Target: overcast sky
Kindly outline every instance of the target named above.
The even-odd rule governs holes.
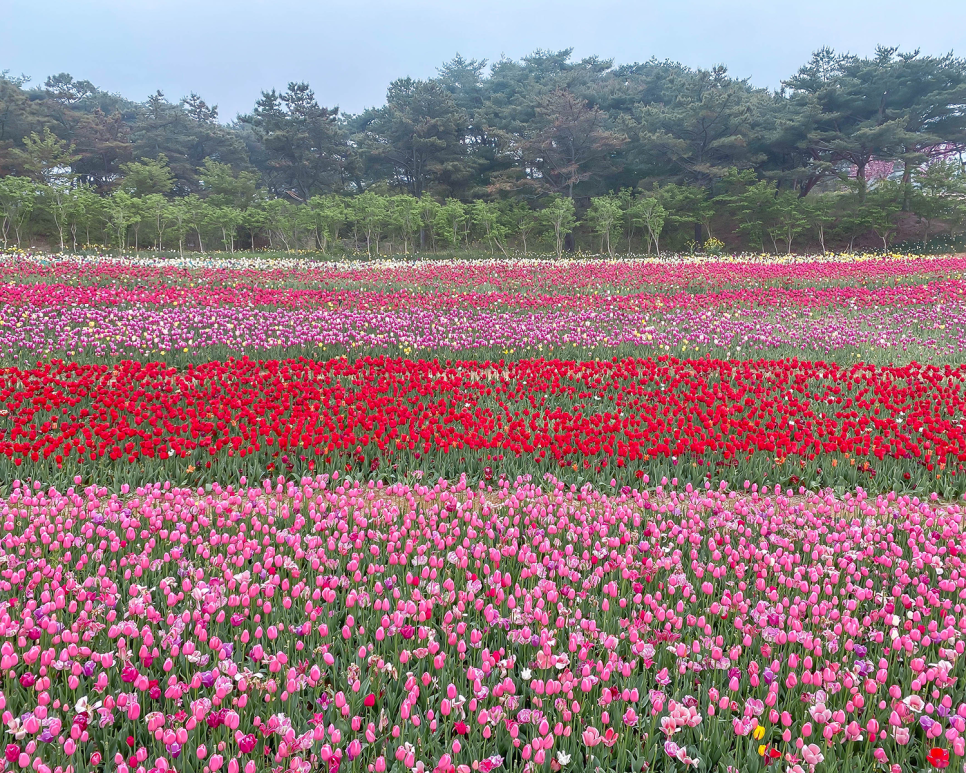
[[[543,0],[0,0],[0,69],[31,75],[36,85],[52,73],[65,72],[139,101],[159,87],[173,102],[192,91],[219,105],[222,121],[250,110],[260,91],[301,79],[310,82],[320,103],[352,113],[383,102],[387,83],[400,76],[429,77],[457,52],[468,58],[518,58],[536,49],[573,48],[575,59],[595,54],[622,63],[669,58],[697,68],[725,63],[732,74],[773,89],[807,60],[812,51],[824,45],[862,55],[871,54],[878,43],[937,54],[953,51],[966,56],[966,0]]]

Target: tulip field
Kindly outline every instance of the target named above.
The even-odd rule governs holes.
[[[894,773],[966,766],[966,256],[838,256],[387,262],[194,256],[182,259],[0,254],[0,705],[4,772],[485,773],[492,771]]]

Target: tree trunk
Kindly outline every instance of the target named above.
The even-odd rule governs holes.
[[[911,179],[913,170],[913,166],[909,160],[905,160],[904,163],[902,178],[901,182],[902,186],[902,204],[901,208],[904,212],[909,211],[910,207],[911,183]]]
[[[856,176],[859,192],[859,199],[860,203],[865,203],[867,189],[866,168],[866,162],[862,163],[857,165]]]

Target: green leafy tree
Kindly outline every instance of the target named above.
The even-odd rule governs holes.
[[[130,194],[122,189],[113,192],[110,196],[105,198],[105,204],[102,215],[107,225],[116,238],[116,244],[119,251],[126,249],[127,245],[127,233],[130,226],[138,222],[141,216],[139,202]]]
[[[822,250],[823,255],[827,254],[826,245],[826,237],[829,232],[834,231],[837,213],[841,206],[842,193],[826,193],[822,194],[813,194],[801,199],[802,212],[806,225],[814,229]]]
[[[57,230],[61,253],[65,248],[65,235],[71,203],[71,189],[56,185],[49,185],[41,184],[40,187],[42,207],[51,217]]]
[[[137,117],[131,125],[131,157],[135,159],[153,158],[164,154],[173,178],[173,191],[178,195],[200,192],[199,171],[207,158],[214,158],[237,169],[249,169],[250,155],[246,140],[251,140],[252,147],[262,149],[258,137],[253,137],[250,124],[225,126],[210,118],[207,105],[200,112],[192,110],[190,99],[174,104],[169,103],[160,91],[148,99],[147,103],[137,108]]]
[[[766,252],[765,242],[766,236],[772,243],[773,251],[778,253],[777,244],[779,221],[775,182],[763,180],[746,186],[741,190],[719,198],[719,200],[725,202],[738,223],[738,230],[746,235],[751,241],[757,241],[762,252]]]
[[[908,211],[913,188],[912,179],[918,169],[952,147],[966,148],[966,110],[961,108],[966,102],[966,61],[949,54],[938,57],[921,55],[920,51],[900,52],[894,48],[880,48],[876,58],[888,69],[889,81],[886,109],[902,123],[903,131],[899,138],[898,158],[902,163],[903,209]]]
[[[408,194],[400,194],[390,198],[388,203],[394,235],[402,239],[404,254],[408,254],[411,245],[415,244],[415,238],[420,226],[419,209],[420,203],[417,198]]]
[[[263,207],[266,217],[266,225],[270,240],[270,247],[274,248],[274,239],[280,241],[286,251],[295,251],[299,249],[302,223],[297,206],[284,199],[273,199],[265,202]]]
[[[950,230],[954,231],[963,218],[964,209],[966,209],[966,173],[961,162],[944,159],[917,169],[913,179],[914,193],[911,203],[911,209],[920,219],[923,225],[923,242],[928,241],[931,227],[936,221],[944,221],[950,226]]]
[[[613,195],[595,197],[587,213],[587,219],[594,232],[600,236],[602,249],[606,249],[610,257],[614,258],[612,239],[618,228],[623,216],[620,201]]]
[[[188,226],[190,230],[194,230],[198,240],[198,246],[199,252],[204,252],[203,230],[209,221],[209,205],[194,193],[180,200],[183,222]]]
[[[538,223],[536,214],[524,201],[511,201],[504,204],[504,220],[507,224],[509,233],[519,238],[525,258],[528,254],[529,243],[531,236],[537,231]]]
[[[331,109],[320,106],[311,88],[305,82],[291,82],[283,93],[263,92],[251,115],[240,117],[241,122],[251,128],[255,139],[264,150],[264,157],[255,159],[270,189],[277,195],[291,195],[303,203],[313,195],[342,190],[349,148],[345,130],[339,119],[338,108]]]
[[[434,254],[436,250],[436,237],[435,224],[437,214],[441,205],[426,192],[419,199],[418,208],[418,212],[420,227],[419,233],[420,245],[420,250],[424,251],[426,248],[427,234],[428,235]]]
[[[463,141],[467,120],[466,113],[458,108],[451,94],[437,82],[402,78],[389,85],[385,107],[366,111],[354,121],[354,141],[366,159],[369,174],[378,176],[418,198],[430,190],[438,195],[460,193],[472,177],[472,169],[468,166],[466,147]]]
[[[78,250],[78,231],[83,229],[85,246],[89,247],[91,240],[91,227],[101,219],[105,201],[89,185],[79,185],[70,191],[66,216],[67,222],[71,235],[73,252]]]
[[[18,152],[22,167],[26,175],[38,182],[42,206],[51,217],[57,230],[60,248],[63,253],[65,246],[64,234],[66,229],[71,192],[76,176],[72,170],[72,166],[80,157],[73,154],[74,147],[59,139],[45,127],[42,137],[34,133],[24,139],[25,150]]]
[[[868,192],[865,203],[872,230],[881,239],[884,251],[888,251],[890,242],[898,230],[898,220],[902,207],[902,184],[889,180],[884,180],[878,182],[872,190]]]
[[[13,157],[25,176],[43,185],[64,188],[69,187],[75,176],[71,166],[81,158],[74,153],[75,147],[55,136],[48,127],[44,127],[42,134],[32,133],[23,140],[24,149],[13,151]]]
[[[158,193],[153,193],[144,197],[141,203],[143,215],[146,220],[149,218],[156,236],[155,248],[160,251],[162,247],[164,233],[171,224],[172,216],[171,206],[165,197]]]
[[[251,248],[255,250],[256,237],[259,232],[266,228],[268,221],[268,217],[264,207],[264,203],[256,201],[253,205],[241,213],[241,224],[249,232]]]
[[[627,243],[627,254],[633,253],[633,239],[638,227],[638,223],[634,209],[637,199],[636,195],[633,189],[629,188],[622,188],[614,195],[620,205],[622,214],[622,223],[623,235],[626,239]]]
[[[73,105],[96,94],[97,90],[91,82],[86,80],[76,80],[68,73],[61,73],[56,75],[52,75],[47,78],[44,85],[45,90],[52,99],[67,105]]]
[[[170,229],[178,241],[179,254],[184,257],[184,240],[190,228],[189,219],[188,202],[183,197],[172,201],[168,206],[168,214]]]
[[[571,233],[576,225],[575,207],[572,199],[555,195],[550,198],[546,207],[538,212],[538,219],[544,230],[552,239],[558,259],[562,257],[564,242],[567,234]]]
[[[208,157],[199,171],[199,179],[202,189],[202,194],[212,206],[229,207],[244,211],[255,201],[259,177],[257,173],[237,169]]]
[[[191,92],[189,96],[181,99],[181,105],[187,116],[197,122],[202,123],[213,124],[217,122],[218,113],[218,109],[217,105],[209,106],[198,94]]]
[[[855,241],[860,237],[871,232],[873,221],[870,208],[860,201],[856,190],[854,188],[842,195],[837,220],[834,226],[834,231],[837,236],[848,240],[850,252],[854,250]]]
[[[207,222],[221,233],[221,242],[230,253],[234,253],[235,240],[237,235],[237,230],[243,220],[243,216],[240,210],[227,206],[221,207],[208,205]]]
[[[17,245],[21,247],[24,227],[29,216],[38,204],[39,192],[37,184],[31,179],[20,177],[9,176],[0,179],[0,211],[3,215],[3,219],[0,225],[4,247],[8,246],[10,229],[13,229]]]
[[[367,255],[371,256],[374,248],[378,255],[380,242],[386,227],[389,211],[386,197],[369,191],[351,199],[351,210],[353,219],[365,237]]]
[[[346,224],[347,214],[344,200],[336,195],[329,194],[322,196],[314,196],[307,201],[307,210],[311,217],[311,226],[314,231],[316,244],[323,253],[327,252],[329,243],[337,241],[342,227]]]
[[[98,106],[90,113],[81,115],[72,136],[79,157],[73,168],[82,183],[92,186],[97,192],[107,193],[121,176],[120,165],[131,160],[133,148],[131,139],[132,125],[119,108],[107,113]]]
[[[625,119],[624,125],[632,139],[632,161],[642,173],[662,176],[712,192],[716,181],[724,177],[731,168],[750,168],[764,161],[765,155],[757,150],[752,138],[762,133],[761,114],[770,107],[771,98],[765,89],[753,89],[744,81],[731,79],[722,65],[708,71],[678,72],[668,78],[669,99],[639,106],[635,117]]]
[[[140,242],[139,240],[141,228],[148,222],[150,222],[150,212],[146,209],[144,198],[134,197],[133,202],[133,214],[134,218],[131,224],[131,229],[133,232],[135,253],[139,252],[140,248]]]
[[[708,198],[706,189],[698,186],[670,183],[662,187],[655,187],[655,194],[666,211],[666,223],[679,228],[685,240],[689,240],[693,233],[693,245],[698,248],[703,242],[704,231],[715,209]]]
[[[594,178],[601,178],[617,169],[616,153],[627,140],[624,136],[608,128],[608,117],[605,112],[564,88],[557,88],[540,100],[533,120],[519,133],[505,135],[505,152],[520,160],[515,169],[522,174],[508,176],[503,184],[497,183],[496,188],[511,189],[527,185],[540,191],[556,193],[573,198],[576,186]]]
[[[31,78],[26,76],[12,77],[8,70],[0,71],[0,175],[18,174],[19,166],[15,160],[15,153],[22,147],[23,139],[29,136],[31,132],[38,132],[51,123],[51,117],[43,108],[43,102],[31,98],[25,87]]]
[[[501,217],[500,209],[498,204],[481,200],[473,203],[470,207],[470,215],[474,224],[489,247],[491,254],[494,254],[494,247],[498,248],[504,255],[508,257],[506,241],[508,229]]]
[[[787,189],[776,193],[774,207],[774,229],[775,237],[784,239],[786,247],[786,254],[790,254],[794,240],[806,227],[808,222],[805,208],[799,195],[793,190]]]
[[[159,154],[156,159],[143,158],[139,161],[122,164],[120,170],[123,176],[123,186],[124,190],[134,196],[141,197],[153,194],[169,194],[174,188],[175,178],[168,164],[168,160],[163,154]]]
[[[867,168],[874,159],[898,158],[905,146],[915,142],[915,133],[908,130],[908,116],[902,115],[901,106],[894,101],[893,87],[896,83],[895,50],[879,47],[872,59],[837,54],[829,48],[824,48],[814,54],[810,62],[784,84],[791,94],[792,101],[800,106],[810,122],[806,141],[818,177],[832,175],[843,177],[853,173],[859,200],[864,201],[868,189]]]
[[[657,197],[652,195],[645,195],[634,201],[631,211],[635,223],[643,227],[648,236],[648,245],[647,250],[649,255],[653,244],[655,254],[660,255],[660,236],[663,230],[665,221],[667,217],[667,212]]]
[[[457,247],[463,233],[463,228],[467,220],[467,213],[466,208],[460,201],[451,198],[446,200],[436,213],[434,228],[436,236],[444,240],[448,246]]]

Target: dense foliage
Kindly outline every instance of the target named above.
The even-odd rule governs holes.
[[[897,236],[926,242],[939,232],[957,234],[964,223],[964,179],[959,154],[966,144],[966,64],[952,55],[937,57],[882,48],[870,59],[821,50],[775,93],[729,77],[723,67],[704,72],[666,61],[621,66],[595,57],[573,62],[569,51],[536,53],[519,61],[484,62],[456,57],[428,81],[398,80],[389,86],[385,105],[349,117],[320,104],[305,82],[264,93],[250,113],[219,124],[217,110],[195,93],[172,105],[159,91],[140,104],[99,90],[91,83],[60,73],[34,89],[22,78],[0,78],[0,191],[4,245],[41,234],[58,244],[108,243],[235,250],[236,243],[286,249],[426,251],[472,243],[494,251],[532,248],[532,236],[557,253],[576,244],[606,252],[681,249],[713,239],[771,252],[790,251],[796,241],[813,245],[889,244]]]

